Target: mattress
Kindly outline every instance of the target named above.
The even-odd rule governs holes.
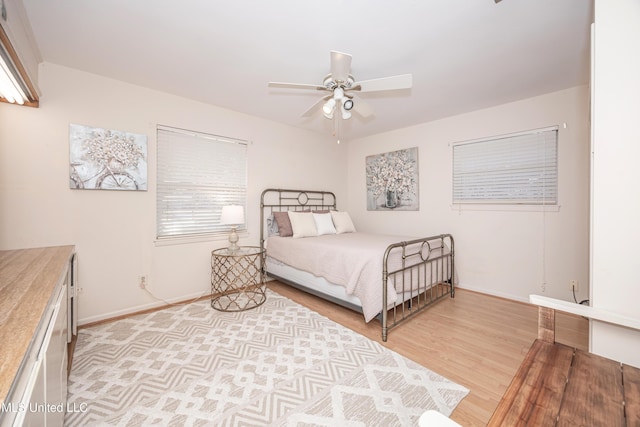
[[[347,295],[345,287],[332,283],[321,277],[315,276],[308,272],[297,269],[270,257],[266,257],[266,269],[269,274],[295,283],[307,289],[313,293],[319,293],[331,299],[339,300],[362,310],[362,305],[359,299],[354,295]]]

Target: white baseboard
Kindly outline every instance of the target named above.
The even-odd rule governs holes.
[[[475,292],[489,295],[520,302],[529,303],[528,297],[522,297],[510,294],[488,290],[484,288],[479,288],[460,283],[455,287],[458,289],[463,289]]]
[[[119,310],[79,319],[78,324],[80,326],[116,318],[122,316],[129,315],[150,309],[167,306],[167,303],[181,303],[190,300],[194,300],[207,295],[211,291],[209,290],[202,292],[198,292],[177,297],[166,299],[165,301],[159,300],[144,304]]]

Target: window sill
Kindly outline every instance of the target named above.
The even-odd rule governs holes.
[[[229,233],[215,233],[217,234],[212,234],[189,236],[181,236],[162,238],[156,238],[153,244],[157,247],[170,246],[188,244],[194,244],[208,242],[228,241]],[[246,230],[237,233],[240,239],[244,239],[250,237],[250,233]]]
[[[532,205],[500,204],[451,204],[451,210],[460,212],[465,211],[489,211],[512,212],[559,212],[562,205]]]

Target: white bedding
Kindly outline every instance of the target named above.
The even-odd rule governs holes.
[[[293,267],[323,278],[332,283],[344,286],[348,295],[354,295],[358,297],[362,305],[365,321],[369,321],[382,311],[382,269],[384,252],[390,244],[413,240],[415,238],[404,236],[381,235],[358,232],[352,233],[323,235],[315,237],[297,238],[273,236],[268,238],[266,247],[268,256]],[[399,255],[400,251],[396,251],[398,256],[389,257],[389,271],[401,268],[402,261]],[[387,286],[387,299],[392,307],[396,301],[398,294],[390,282]]]

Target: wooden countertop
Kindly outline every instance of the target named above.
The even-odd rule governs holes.
[[[5,402],[13,381],[20,369],[21,365],[42,318],[52,298],[53,293],[74,251],[74,246],[51,247],[0,251],[0,401]]]

